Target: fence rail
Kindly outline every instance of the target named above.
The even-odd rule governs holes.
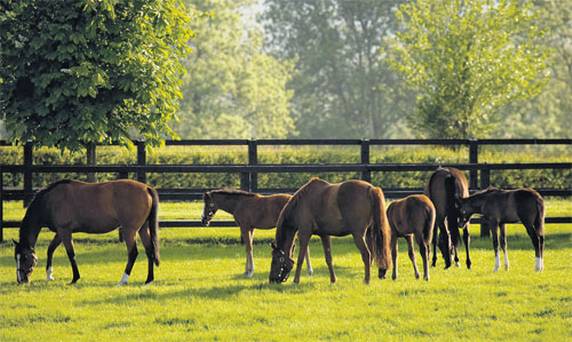
[[[130,173],[134,173],[139,181],[146,182],[146,173],[235,173],[240,174],[241,189],[265,193],[292,192],[296,189],[262,189],[258,187],[257,174],[262,173],[280,173],[303,172],[311,173],[332,172],[341,173],[358,172],[363,180],[371,181],[371,172],[433,171],[439,166],[449,166],[468,171],[471,191],[485,188],[490,185],[490,172],[496,170],[572,169],[572,163],[479,163],[479,146],[491,145],[572,145],[572,139],[487,139],[483,140],[453,139],[448,140],[440,139],[415,140],[401,139],[300,139],[287,140],[266,139],[259,140],[229,139],[225,140],[166,140],[166,146],[244,146],[248,153],[248,162],[244,164],[210,165],[157,165],[147,164],[145,142],[133,141],[137,148],[137,164],[123,165],[97,165],[96,144],[86,145],[86,165],[33,165],[33,145],[29,143],[23,145],[23,165],[0,165],[0,242],[3,238],[3,227],[18,227],[20,222],[10,221],[3,221],[3,200],[23,200],[27,204],[33,195],[35,189],[32,183],[32,176],[36,173],[85,173],[88,181],[96,181],[98,173],[117,173],[118,178],[127,178]],[[352,145],[360,147],[359,153],[360,163],[343,163],[314,165],[262,164],[258,163],[258,146],[292,146],[323,146]],[[432,164],[428,163],[414,164],[407,163],[399,164],[392,163],[374,164],[370,162],[370,146],[403,146],[405,145],[468,146],[467,163]],[[159,189],[161,200],[193,200],[200,199],[203,192],[211,189],[189,188],[191,189]],[[23,189],[5,189],[3,185],[3,173],[23,173]],[[388,198],[397,198],[423,191],[416,188],[383,189]],[[199,221],[165,221],[160,223],[164,227],[196,227],[201,225]],[[544,196],[572,196],[572,188],[565,189],[538,189]],[[546,223],[572,223],[572,217],[548,217]],[[234,222],[213,222],[213,226],[232,226]],[[0,148],[11,145],[4,141],[0,141]],[[488,234],[486,229],[482,227],[481,234]]]

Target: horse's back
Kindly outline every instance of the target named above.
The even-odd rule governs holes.
[[[153,200],[148,190],[148,185],[130,180],[119,180],[103,183],[87,183],[79,181],[72,181],[59,185],[46,194],[48,208],[51,215],[52,226],[71,228],[77,231],[94,232],[103,232],[112,230],[120,225],[142,225],[145,221],[150,212]]]
[[[449,191],[457,191],[459,197],[464,198],[469,196],[467,179],[463,172],[455,168],[438,168],[431,176],[425,191],[426,195],[430,198],[435,207],[437,215],[443,217],[447,216],[448,211],[452,209],[455,204],[451,202],[454,197],[455,193],[449,193]],[[453,188],[446,183],[450,177],[453,177],[455,189]]]
[[[413,234],[418,231],[422,231],[425,227],[427,222],[431,222],[431,227],[435,217],[435,207],[430,199],[425,195],[410,195],[405,198],[398,200],[392,202],[388,208],[388,217],[391,226],[398,234],[403,235]]]
[[[270,229],[275,227],[281,211],[288,201],[292,196],[288,194],[275,194],[266,196],[259,195],[248,198],[240,203],[234,215],[240,221],[247,220],[252,228],[265,229]]]

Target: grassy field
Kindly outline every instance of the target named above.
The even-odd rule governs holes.
[[[6,230],[6,242],[0,244],[0,341],[54,341],[80,339],[85,340],[267,340],[299,339],[306,340],[498,339],[521,340],[560,340],[572,338],[572,225],[547,225],[545,272],[533,273],[534,252],[522,225],[510,225],[508,240],[511,270],[492,273],[493,255],[490,241],[474,238],[472,251],[473,269],[469,271],[463,267],[443,270],[441,261],[431,271],[431,282],[415,280],[404,244],[400,245],[400,278],[396,281],[375,279],[368,287],[362,283],[363,268],[359,254],[350,238],[333,239],[333,257],[339,283],[330,286],[319,240],[313,240],[311,248],[315,274],[311,278],[304,273],[300,284],[269,285],[267,280],[270,262],[269,243],[273,237],[273,231],[257,231],[255,250],[256,273],[253,279],[243,279],[244,251],[239,242],[239,229],[162,229],[162,264],[156,271],[156,283],[143,287],[146,274],[146,261],[142,252],[133,271],[130,284],[120,288],[114,287],[122,273],[126,259],[125,247],[117,241],[117,232],[99,236],[79,234],[75,237],[77,258],[82,278],[76,286],[65,285],[71,278],[71,270],[63,248],[57,249],[54,262],[56,281],[48,283],[44,280],[45,253],[52,233],[42,232],[37,248],[40,260],[30,286],[17,286],[12,245],[8,240],[17,236],[17,229]],[[200,215],[200,203],[163,203],[161,211],[162,219],[197,219]],[[572,213],[571,201],[547,200],[548,216],[566,216]],[[20,202],[5,205],[6,220],[20,219],[23,213]],[[472,227],[473,235],[478,235],[478,227]]]

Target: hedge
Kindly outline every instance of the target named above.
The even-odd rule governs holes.
[[[360,158],[359,147],[348,146],[326,147],[302,147],[258,147],[258,162],[268,164],[303,164],[358,163]],[[201,147],[171,146],[149,150],[146,161],[150,164],[192,164],[196,165],[221,164],[245,164],[247,160],[247,151],[245,147]],[[453,149],[442,147],[372,147],[370,157],[371,163],[434,163],[439,164],[468,162],[468,152],[466,148]],[[572,184],[572,170],[514,170],[500,171],[492,170],[491,175],[491,184],[500,187],[515,187],[524,186],[561,189],[569,188]],[[532,147],[510,148],[482,147],[479,156],[479,161],[491,163],[516,162],[528,163],[533,162],[571,162],[570,148],[566,147],[555,148],[549,146],[544,148]],[[168,174],[148,173],[148,183],[160,188],[213,188],[227,186],[239,187],[240,179],[238,174]],[[274,173],[258,174],[258,188],[295,188],[305,183],[310,176],[319,176],[333,182],[359,177],[359,173],[330,173],[320,174],[298,173]],[[387,188],[419,188],[424,186],[431,172],[372,172],[372,183]],[[85,153],[62,152],[53,148],[39,148],[34,151],[34,165],[85,165]],[[97,165],[123,165],[136,163],[136,150],[122,147],[97,147]],[[0,147],[0,164],[22,164],[22,147]],[[85,174],[34,174],[33,183],[35,187],[43,186],[62,178],[72,178],[85,179]],[[6,174],[4,178],[5,187],[22,187],[23,181],[22,174]],[[102,181],[117,178],[115,174],[98,174],[98,180]]]

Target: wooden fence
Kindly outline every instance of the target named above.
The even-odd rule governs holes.
[[[134,173],[139,181],[146,182],[148,172],[159,173],[233,173],[240,174],[240,187],[245,190],[265,193],[282,192],[292,192],[296,189],[283,188],[277,189],[262,189],[258,187],[257,174],[262,173],[293,173],[300,172],[313,173],[332,172],[339,173],[360,172],[362,180],[371,181],[371,172],[388,171],[433,171],[439,166],[450,166],[469,171],[469,179],[471,192],[490,186],[491,171],[499,170],[572,169],[572,163],[515,163],[487,164],[479,163],[479,147],[489,145],[572,145],[572,139],[509,139],[467,140],[463,139],[449,140],[432,139],[425,140],[385,139],[366,140],[350,139],[319,139],[279,140],[269,139],[265,140],[192,140],[166,141],[166,146],[199,146],[230,145],[247,147],[248,156],[247,164],[205,165],[147,165],[145,142],[135,142],[137,149],[136,165],[97,165],[95,144],[87,146],[86,165],[62,165],[55,166],[33,165],[33,144],[25,144],[23,165],[0,165],[0,241],[3,241],[3,227],[18,227],[20,222],[3,220],[3,200],[23,200],[28,203],[35,191],[31,177],[35,173],[86,173],[88,181],[96,181],[96,173],[116,173],[119,178],[127,178],[129,173]],[[360,163],[344,163],[317,165],[258,164],[258,146],[286,146],[288,145],[307,146],[322,146],[351,145],[360,147]],[[467,163],[426,164],[395,164],[391,163],[375,164],[370,163],[370,146],[398,146],[400,145],[468,146]],[[200,199],[204,191],[211,190],[202,188],[180,189],[163,189],[159,188],[160,200],[173,200],[186,201]],[[23,189],[5,189],[3,185],[3,173],[23,173]],[[422,192],[420,188],[393,189],[383,187],[387,198],[400,198],[410,194]],[[199,221],[161,221],[161,227],[197,227],[201,225]],[[562,189],[538,189],[543,196],[572,196],[572,188]],[[546,223],[572,223],[572,217],[548,217]],[[216,221],[211,226],[234,226],[234,222],[224,221]],[[488,229],[482,227],[481,235],[488,236]],[[7,143],[0,141],[0,146],[11,146]]]

